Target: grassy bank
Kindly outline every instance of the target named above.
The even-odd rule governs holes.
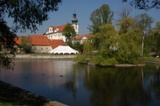
[[[67,106],[65,105],[55,101],[52,101],[48,99],[41,96],[35,94],[28,91],[26,91],[22,89],[16,87],[1,81],[0,82],[0,106]]]
[[[156,63],[160,63],[160,58],[150,57],[144,57],[144,61],[147,62]]]
[[[19,88],[17,88],[13,86],[8,84],[1,81],[0,82],[0,106],[16,106],[14,105],[19,106],[41,106],[47,102],[47,100],[45,98],[36,96],[36,95],[30,93],[30,92],[23,90]]]

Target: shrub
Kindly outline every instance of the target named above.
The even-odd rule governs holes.
[[[79,63],[87,63],[86,55],[81,55],[83,54],[79,55],[81,54],[77,55],[74,59],[74,61],[78,62]]]

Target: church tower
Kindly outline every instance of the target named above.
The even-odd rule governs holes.
[[[79,32],[78,19],[77,21],[75,9],[74,12],[72,20],[72,25],[74,28],[77,35]]]

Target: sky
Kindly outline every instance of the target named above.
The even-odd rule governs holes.
[[[50,12],[49,15],[49,20],[48,20],[42,23],[44,24],[40,26],[38,24],[38,31],[36,31],[36,34],[43,34],[49,27],[50,26],[57,26],[68,23],[72,23],[71,22],[73,16],[74,10],[76,11],[79,27],[79,35],[81,35],[89,33],[89,31],[87,28],[88,26],[92,24],[90,20],[90,16],[93,11],[98,8],[104,4],[108,4],[111,10],[114,11],[114,17],[113,23],[116,23],[116,19],[117,21],[119,17],[118,17],[117,13],[121,11],[123,7],[129,6],[128,7],[132,8],[131,11],[130,16],[135,16],[142,13],[146,13],[154,19],[154,22],[159,21],[160,21],[160,8],[159,10],[155,9],[152,9],[148,11],[140,10],[133,8],[135,7],[130,6],[128,2],[127,3],[123,3],[122,0],[62,0],[64,1],[57,6],[59,7],[58,11]],[[17,35],[20,36],[26,36],[34,34],[35,33],[31,33],[28,29],[25,33],[17,32]],[[12,20],[8,20],[10,21]],[[8,22],[10,23],[12,22]]]

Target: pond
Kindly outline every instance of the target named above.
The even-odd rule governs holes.
[[[41,60],[27,59],[25,60],[15,60],[15,66],[14,70],[8,70],[0,69],[0,80],[1,80],[16,86],[32,92],[38,94],[47,98],[61,102],[70,106],[143,106],[160,106],[160,66],[153,64],[148,64],[144,67],[120,68],[106,67],[90,66],[82,64],[78,64],[70,60]]]

